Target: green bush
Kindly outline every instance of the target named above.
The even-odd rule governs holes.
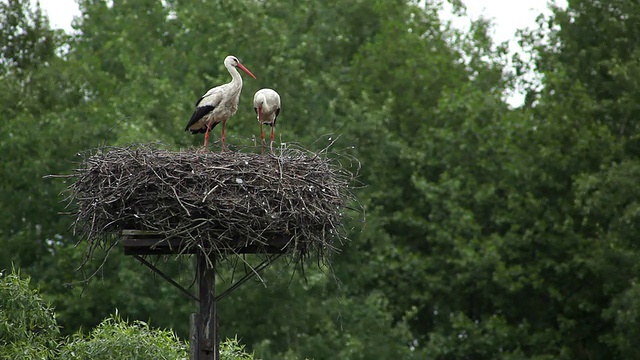
[[[0,271],[0,359],[21,359],[50,358],[57,345],[56,341],[59,337],[60,332],[56,322],[54,313],[52,308],[42,300],[37,290],[29,289],[30,277],[22,278],[17,270],[13,269],[10,274],[5,274],[5,271]]]
[[[82,359],[101,360],[134,359],[140,360],[149,359],[188,359],[188,345],[180,341],[173,331],[167,330],[151,329],[147,323],[140,321],[127,322],[117,313],[106,319],[100,324],[87,336],[79,333],[71,337],[68,342],[62,345],[59,352],[59,359]],[[236,338],[227,340],[220,345],[221,360],[253,360],[253,355],[244,352],[244,345],[240,345]]]
[[[172,331],[153,329],[146,323],[141,321],[135,321],[131,324],[121,318],[116,311],[116,314],[106,319],[90,332],[88,336],[78,333],[70,338],[61,348],[59,354],[59,359],[90,359],[94,360],[109,359],[188,359],[188,352],[185,344],[180,341]]]
[[[29,289],[30,278],[21,276],[15,268],[9,275],[0,270],[0,359],[89,359],[93,360],[148,359],[188,359],[188,345],[183,342],[170,330],[153,329],[147,323],[140,321],[126,322],[117,312],[103,321],[87,335],[80,332],[66,338],[62,337],[52,308],[42,300],[37,290]],[[236,338],[227,340],[220,345],[221,359],[228,360],[253,360],[253,355],[245,352],[244,347]]]

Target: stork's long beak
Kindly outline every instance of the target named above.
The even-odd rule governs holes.
[[[245,66],[238,62],[238,67],[245,72],[250,76],[255,79],[257,78],[245,67]]]

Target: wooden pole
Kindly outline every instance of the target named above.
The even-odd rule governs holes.
[[[198,344],[200,348],[198,360],[219,360],[219,347],[217,329],[217,316],[215,296],[215,276],[216,262],[215,255],[211,254],[207,255],[198,252],[199,289],[200,301],[199,313],[202,322]],[[208,263],[212,264],[209,269]]]
[[[192,313],[190,317],[190,353],[189,360],[199,360],[200,342],[199,340],[201,336],[202,321],[200,313]]]

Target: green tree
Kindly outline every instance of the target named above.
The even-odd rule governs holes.
[[[268,287],[246,285],[220,304],[221,331],[228,338],[238,333],[259,357],[360,358],[634,358],[639,310],[633,300],[637,294],[638,256],[634,238],[639,210],[634,184],[639,170],[637,121],[639,6],[630,0],[571,0],[567,9],[554,8],[554,16],[540,19],[541,28],[521,38],[534,60],[529,65],[542,76],[542,84],[530,89],[528,106],[510,110],[504,96],[516,83],[506,69],[506,47],[489,40],[490,23],[480,18],[464,34],[439,20],[439,4],[397,0],[317,2],[235,0],[204,4],[200,1],[81,1],[76,35],[68,38],[49,30],[45,18],[24,1],[8,1],[2,23],[23,25],[2,27],[3,56],[0,86],[11,90],[0,94],[2,172],[0,206],[1,265],[14,261],[34,276],[44,295],[58,306],[60,323],[67,334],[97,326],[96,337],[122,325],[102,321],[117,307],[124,317],[154,323],[186,335],[186,319],[196,305],[114,248],[99,275],[85,286],[64,286],[84,278],[75,269],[83,260],[82,241],[65,230],[71,220],[57,215],[63,182],[40,178],[45,174],[70,172],[76,152],[101,145],[160,140],[175,148],[199,144],[201,139],[182,131],[197,98],[210,87],[229,80],[221,60],[230,53],[238,56],[259,78],[246,80],[239,111],[230,123],[231,142],[246,143],[258,128],[249,99],[257,88],[274,87],[284,98],[278,133],[283,142],[296,141],[317,150],[341,135],[334,148],[360,159],[362,188],[354,190],[367,213],[364,227],[357,216],[345,222],[351,240],[333,260],[330,270],[307,262],[304,274],[290,277],[290,267],[275,265],[263,274]],[[167,261],[158,264],[169,274],[188,284],[193,270],[190,262]],[[90,273],[101,263],[98,255],[85,270]],[[233,266],[221,272],[221,280],[232,278]],[[119,333],[148,331],[143,324]],[[38,129],[37,136],[22,130],[26,125]],[[91,348],[91,340],[73,346]]]
[[[572,225],[584,248],[591,250],[574,261],[583,270],[579,272],[579,295],[572,293],[574,313],[590,320],[588,326],[576,319],[566,322],[568,331],[576,336],[567,338],[571,354],[628,358],[637,356],[637,350],[629,344],[637,334],[629,331],[629,325],[638,322],[636,306],[627,300],[637,291],[635,284],[639,274],[637,265],[639,253],[631,236],[637,223],[638,195],[634,189],[635,176],[638,166],[638,108],[634,100],[640,88],[636,76],[638,66],[640,19],[635,13],[640,9],[637,3],[628,0],[603,2],[579,0],[570,1],[567,9],[555,8],[553,17],[540,20],[540,30],[525,39],[535,55],[535,67],[545,76],[545,82],[533,112],[542,129],[547,134],[553,134],[557,145],[567,157],[562,161],[555,160],[552,169],[562,169],[566,180],[567,207],[570,211]]]
[[[5,76],[9,73],[23,75],[27,71],[37,67],[43,66],[46,61],[52,58],[58,44],[57,40],[58,34],[50,28],[48,19],[43,13],[37,2],[34,8],[28,0],[8,0],[0,3],[0,47],[0,76]]]
[[[594,54],[617,54],[607,49],[607,39],[619,38],[621,22],[611,27],[602,36],[603,26],[586,26],[602,16],[610,22],[629,10],[630,3],[608,7],[611,15],[602,14],[600,2],[570,2],[569,14],[599,12],[579,18],[565,18],[558,8],[559,33],[551,32],[552,43],[536,42],[538,69],[547,79],[534,111],[509,110],[501,100],[512,79],[501,73],[505,55],[500,46],[495,49],[486,36],[487,22],[480,21],[447,52],[447,39],[455,38],[453,34],[439,40],[428,29],[429,20],[413,15],[427,29],[406,31],[396,23],[388,33],[393,41],[379,39],[379,46],[370,45],[358,64],[367,70],[359,83],[373,82],[371,97],[391,111],[380,120],[363,127],[375,141],[360,157],[368,185],[360,199],[368,206],[367,229],[357,238],[371,262],[367,270],[353,269],[351,278],[363,282],[354,291],[368,292],[375,288],[387,289],[397,319],[410,305],[418,308],[412,330],[431,358],[483,358],[535,356],[543,358],[606,357],[613,354],[634,355],[623,329],[629,329],[635,320],[613,314],[636,314],[629,302],[638,268],[632,265],[638,253],[629,245],[620,245],[609,228],[615,224],[617,234],[621,218],[633,225],[636,211],[634,196],[627,187],[633,178],[616,178],[633,173],[632,160],[618,171],[602,171],[618,161],[622,150],[633,148],[618,135],[623,127],[602,121],[612,113],[590,97],[603,91],[598,83],[583,84],[570,74],[598,73],[572,61],[580,57],[597,62],[591,52],[564,54],[563,35],[577,42],[592,42],[600,47]],[[616,193],[600,194],[608,182],[625,195],[624,202],[607,203],[609,217],[599,217],[597,206]],[[410,71],[385,59],[384,55],[402,65],[407,58],[416,63]],[[635,39],[634,25],[628,25],[629,39]],[[611,331],[612,320],[620,322],[620,330]],[[544,39],[544,31],[524,40]],[[601,200],[592,205],[589,198],[596,193]],[[424,56],[415,58],[402,52],[408,50]],[[618,273],[613,267],[630,264]],[[609,344],[620,346],[624,351],[610,349]],[[426,57],[430,45],[435,58]],[[419,90],[425,78],[430,86]],[[438,17],[426,16],[435,25]],[[613,309],[607,304],[616,298]]]

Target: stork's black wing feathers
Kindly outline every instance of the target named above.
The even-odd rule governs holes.
[[[185,131],[188,131],[192,125],[209,113],[214,110],[215,106],[206,105],[208,106],[204,106],[196,107],[196,108],[190,120],[185,128]],[[203,127],[205,128],[190,130],[193,134],[206,132],[206,127]]]
[[[205,134],[207,130],[207,128],[206,126],[196,130],[191,130],[192,135],[199,134]],[[213,123],[211,124],[211,128],[210,130],[214,128],[217,124],[218,123]]]

